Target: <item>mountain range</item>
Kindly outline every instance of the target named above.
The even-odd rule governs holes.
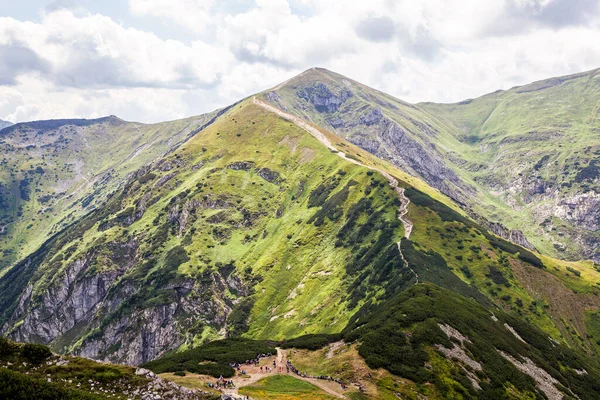
[[[8,121],[0,120],[0,130],[10,126],[13,125],[12,123]]]
[[[537,82],[454,104],[408,103],[327,70],[315,67],[277,86],[209,114],[152,125],[124,121],[114,116],[92,120],[56,120],[19,123],[0,130],[0,328],[12,341],[44,343],[56,352],[110,362],[145,366],[158,373],[191,372],[214,360],[204,348],[222,338],[243,338],[248,346],[283,346],[300,352],[288,355],[319,375],[338,373],[355,385],[348,398],[598,398],[600,377],[600,285],[599,70]],[[235,340],[219,350],[239,363]]]

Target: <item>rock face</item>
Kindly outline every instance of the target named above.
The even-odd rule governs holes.
[[[240,279],[234,276],[210,275],[204,281],[184,280],[162,287],[157,285],[155,292],[166,294],[159,304],[141,307],[127,306],[141,289],[122,279],[118,282],[137,258],[135,243],[125,243],[129,251],[124,258],[132,261],[121,265],[120,270],[103,273],[92,273],[89,268],[94,256],[89,254],[71,264],[41,298],[32,298],[30,285],[20,298],[19,305],[7,326],[22,320],[16,329],[7,333],[15,340],[26,342],[40,342],[57,346],[70,344],[82,327],[102,327],[102,334],[88,334],[73,352],[78,355],[99,360],[137,365],[149,361],[182,344],[186,339],[185,332],[192,328],[191,320],[202,321],[218,330],[226,326],[226,318],[235,304],[223,296],[225,292],[230,290],[243,295],[247,294],[247,289]]]
[[[390,158],[397,165],[420,176],[432,186],[452,197],[459,202],[465,203],[468,196],[475,194],[475,189],[464,183],[453,170],[446,166],[443,160],[433,151],[415,139],[397,124],[389,119],[382,119],[378,124],[378,138],[385,148],[387,153],[387,157],[381,152],[374,153],[384,158]]]
[[[338,95],[334,94],[324,83],[316,83],[313,85],[302,89],[296,92],[297,96],[313,104],[316,109],[320,112],[332,113],[337,111],[343,103],[347,101],[352,95],[352,91],[345,89],[341,90]]]
[[[158,304],[133,305],[136,297],[141,295],[140,289],[123,278],[128,266],[124,264],[122,270],[103,273],[93,273],[89,268],[91,259],[89,254],[69,266],[41,298],[33,298],[30,285],[19,299],[19,306],[2,332],[15,340],[49,344],[60,350],[99,360],[137,365],[153,359],[185,342],[187,338],[186,333],[193,334],[198,320],[218,331],[226,327],[226,318],[236,303],[223,296],[228,291],[233,291],[243,296],[247,294],[246,286],[236,276],[209,275],[204,281],[185,280],[165,286],[155,286],[155,292],[163,296]],[[71,346],[78,335],[91,327],[98,329],[97,333],[86,335],[76,348],[62,347]],[[21,320],[14,330],[8,332],[7,327]]]
[[[503,238],[521,246],[527,248],[531,250],[536,250],[534,246],[531,244],[520,230],[512,229],[512,230],[507,228],[503,225],[499,223],[486,221],[483,225],[491,231],[497,235]]]
[[[408,172],[422,177],[432,186],[438,189],[462,203],[475,193],[475,189],[459,178],[453,170],[446,165],[444,159],[440,157],[436,150],[418,140],[416,135],[385,115],[381,107],[364,106],[360,107],[358,112],[346,101],[351,97],[355,97],[348,87],[353,85],[346,81],[342,85],[331,87],[319,82],[297,89],[295,93],[297,97],[312,104],[316,112],[324,114],[334,114],[325,118],[325,122],[339,134],[358,146],[381,158],[388,160]],[[437,130],[430,125],[408,118],[416,130],[423,130],[426,135],[435,135]],[[280,97],[277,102],[282,103]]]
[[[558,217],[590,231],[600,231],[600,193],[582,193],[563,198],[557,199],[554,215]]]

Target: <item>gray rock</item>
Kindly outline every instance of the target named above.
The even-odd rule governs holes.
[[[353,95],[351,91],[347,89],[343,89],[336,95],[324,84],[319,82],[311,86],[301,89],[296,92],[297,96],[313,104],[318,112],[332,113],[338,110],[341,105]]]

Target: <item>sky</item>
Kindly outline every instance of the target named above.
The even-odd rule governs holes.
[[[0,119],[16,122],[57,118],[94,118],[113,114],[127,120],[151,123],[197,115],[232,103],[244,97],[271,87],[311,67],[324,67],[410,102],[454,102],[546,78],[600,68],[600,0],[164,0],[0,0]]]

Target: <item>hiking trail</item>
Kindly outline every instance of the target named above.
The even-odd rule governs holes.
[[[377,172],[384,176],[388,181],[390,185],[397,193],[400,201],[399,214],[399,218],[403,225],[405,238],[409,239],[413,228],[413,224],[407,216],[410,203],[410,199],[405,194],[405,189],[398,186],[398,180],[386,172],[378,168],[366,165],[357,160],[347,157],[345,153],[338,150],[322,132],[314,126],[298,117],[283,111],[282,110],[254,97],[252,98],[253,103],[270,112],[274,113],[298,126],[309,133],[321,143],[345,160],[352,163],[369,169]],[[404,256],[401,249],[401,239],[397,244],[400,255],[404,263],[410,270],[417,280],[415,284],[419,284],[419,276],[410,266]]]

